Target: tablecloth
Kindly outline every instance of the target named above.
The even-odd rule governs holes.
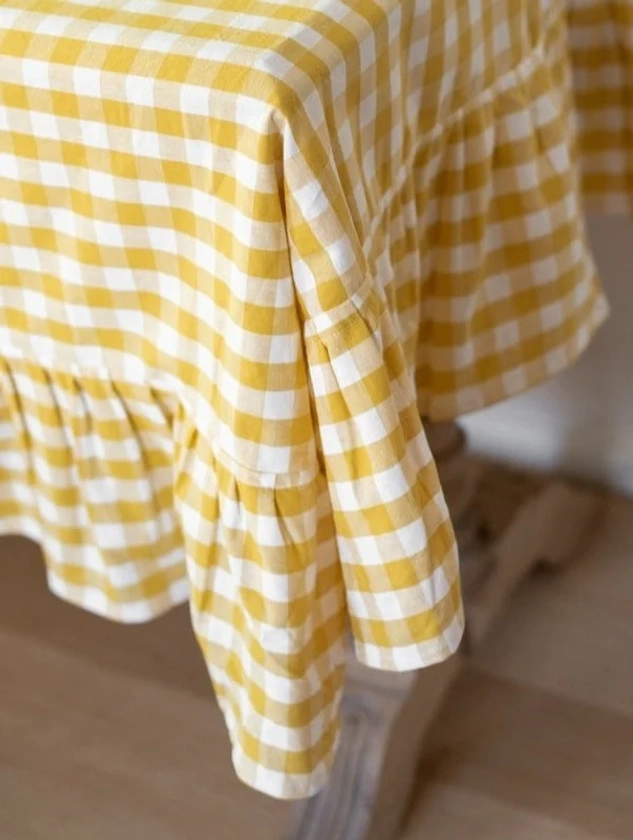
[[[564,10],[561,0],[289,0],[202,0],[193,3],[158,0],[5,0],[0,8],[0,530],[27,533],[43,545],[50,586],[59,596],[105,616],[129,622],[145,620],[186,599],[231,737],[236,771],[245,782],[276,797],[311,795],[325,783],[337,740],[348,623],[359,659],[373,667],[399,670],[423,667],[451,655],[459,643],[463,622],[455,539],[420,417],[447,418],[484,406],[542,381],[575,360],[607,312],[585,240],[578,185]]]
[[[630,214],[633,210],[633,0],[568,0],[568,13],[571,58],[574,72],[579,144],[581,151],[582,186],[587,209],[591,211]]]

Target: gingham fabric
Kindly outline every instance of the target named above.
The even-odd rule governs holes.
[[[606,313],[584,238],[577,185],[562,0],[332,0],[159,2],[155,0],[4,0],[0,16],[0,525],[41,541],[51,588],[65,599],[121,621],[143,621],[188,598],[194,627],[228,724],[236,770],[245,782],[276,797],[305,797],[324,784],[335,751],[348,622],[359,659],[372,667],[397,670],[423,667],[451,655],[459,643],[463,623],[454,537],[419,414],[442,419],[492,402],[541,381],[574,360]]]
[[[618,213],[633,213],[633,0],[568,0],[571,55],[574,73],[583,184],[588,209],[601,212]]]

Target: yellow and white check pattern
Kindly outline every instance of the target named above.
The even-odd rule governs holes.
[[[143,621],[188,598],[195,630],[228,723],[236,770],[245,782],[280,798],[310,795],[324,784],[336,745],[348,621],[359,658],[372,667],[398,670],[422,667],[449,656],[459,643],[463,623],[454,537],[419,415],[442,418],[479,407],[535,384],[573,361],[606,313],[584,238],[576,179],[562,0],[309,0],[197,0],[6,0],[0,7],[0,529],[34,536],[44,547],[50,585],[61,597],[121,621]]]
[[[588,209],[611,213],[633,213],[633,0],[567,0],[568,4],[571,55],[574,72],[583,185]]]

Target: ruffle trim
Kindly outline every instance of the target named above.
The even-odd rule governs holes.
[[[391,313],[410,376],[415,379],[420,415],[433,420],[446,420],[480,409],[541,384],[575,361],[608,313],[586,236],[578,170],[569,56],[563,16],[550,14],[539,41],[521,63],[462,107],[438,100],[436,122],[429,131],[427,112],[414,147],[371,219],[365,219],[361,208],[349,207],[349,218],[363,219],[362,230],[350,229],[331,250],[330,263],[349,267],[339,283],[339,299],[330,299],[324,310],[316,296],[305,298],[307,336],[334,328],[349,302],[358,306],[374,289]],[[338,195],[333,178],[331,189],[340,204],[354,201],[352,194]],[[310,274],[317,279],[327,267],[315,260]],[[298,224],[310,215],[310,207],[299,207]],[[350,253],[362,255],[353,262]]]
[[[223,460],[174,396],[154,389],[50,371],[29,361],[0,359],[0,532],[24,534],[42,543],[51,590],[65,600],[109,618],[127,622],[146,621],[188,598],[195,630],[231,735],[236,772],[247,784],[280,799],[310,796],[326,783],[338,736],[338,710],[347,655],[347,624],[351,617],[359,657],[371,666],[399,670],[421,667],[447,657],[458,645],[463,625],[454,542],[428,452],[393,450],[413,486],[402,510],[417,521],[413,548],[392,534],[385,535],[371,518],[345,509],[337,480],[339,466],[332,462],[333,487],[319,469],[292,476],[257,473]],[[391,362],[382,352],[390,343],[380,324],[356,311],[349,324],[353,333],[360,331],[374,371]],[[381,480],[372,489],[360,475],[357,504],[367,505],[398,486]],[[358,414],[352,394],[348,391],[351,437]],[[389,388],[387,373],[383,372],[382,392]],[[333,515],[331,497],[339,504]]]

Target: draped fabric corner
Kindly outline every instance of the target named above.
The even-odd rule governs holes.
[[[393,670],[420,668],[447,658],[459,645],[464,622],[454,534],[421,418],[447,419],[519,393],[573,363],[608,312],[585,239],[563,0],[491,0],[485,4],[420,0],[292,2],[257,4],[149,0],[135,11],[121,0],[98,3],[9,0],[0,6],[0,532],[21,532],[41,542],[51,589],[65,599],[114,620],[137,623],[188,600],[195,633],[226,719],[236,771],[246,783],[275,797],[310,796],[325,784],[335,755],[348,635],[367,666]],[[583,157],[585,185],[591,193],[597,156]],[[589,115],[579,136],[583,155],[595,133]],[[575,0],[578,21],[591,0]],[[572,34],[574,55],[582,53],[582,37]]]

